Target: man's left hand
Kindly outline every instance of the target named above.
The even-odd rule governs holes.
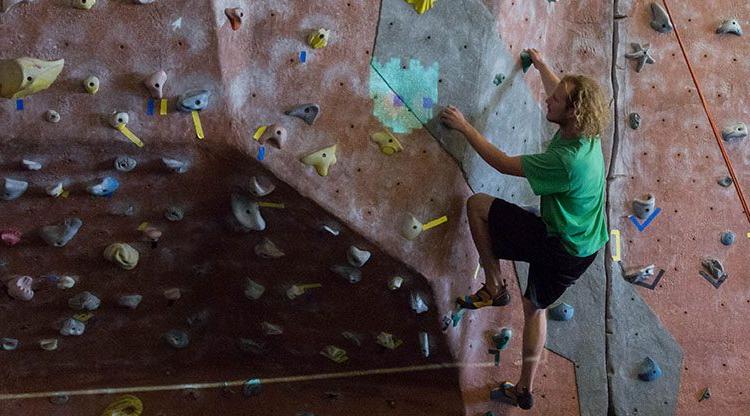
[[[466,120],[464,116],[457,108],[452,106],[449,106],[441,112],[439,117],[441,122],[450,129],[454,129],[459,131],[464,132],[469,124]]]

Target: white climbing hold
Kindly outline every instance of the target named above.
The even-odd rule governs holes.
[[[726,20],[717,28],[716,33],[719,34],[733,34],[737,36],[742,36],[743,34],[741,26],[738,20],[734,19],[729,19],[731,20]]]
[[[363,250],[351,245],[347,253],[347,259],[350,264],[355,267],[360,268],[370,259],[371,255],[370,251]]]
[[[642,220],[646,220],[651,215],[655,208],[656,203],[655,196],[651,194],[647,194],[641,199],[636,198],[633,202],[633,209],[635,213],[636,217]]]
[[[161,159],[164,165],[169,169],[176,173],[182,174],[188,171],[189,165],[187,162],[181,161],[165,157]]]
[[[38,171],[42,169],[42,165],[40,162],[32,160],[27,159],[23,159],[22,161],[22,165],[26,170],[33,171]]]
[[[261,325],[263,332],[267,335],[280,335],[283,333],[283,329],[281,326],[269,323],[264,321]]]
[[[45,114],[45,120],[51,123],[57,123],[61,120],[61,116],[60,115],[57,111],[53,110],[48,110]]]
[[[667,33],[673,30],[673,26],[666,11],[656,2],[652,2],[651,7],[652,19],[650,23],[651,27],[658,32],[663,33]]]
[[[46,351],[53,351],[57,349],[59,343],[58,339],[54,338],[52,339],[43,339],[39,341],[39,344],[42,349]]]
[[[270,179],[264,176],[253,176],[251,180],[251,193],[257,197],[263,197],[268,195],[275,190],[275,186]]]
[[[265,287],[262,285],[249,278],[246,278],[246,281],[244,293],[247,298],[253,300],[258,300],[262,296],[265,291]]]
[[[0,196],[3,200],[12,200],[16,199],[22,195],[28,188],[28,182],[6,178],[4,180],[2,192]]]
[[[282,257],[286,254],[278,248],[271,240],[267,238],[263,238],[261,242],[255,246],[254,250],[255,254],[262,258],[269,259],[273,259]]]
[[[423,230],[423,224],[416,219],[413,215],[407,215],[407,216],[402,223],[400,228],[400,232],[403,237],[409,240],[414,240],[420,235]]]
[[[429,309],[427,305],[422,296],[418,293],[412,292],[410,295],[410,304],[412,309],[418,314],[420,314],[428,311]]]
[[[58,183],[48,186],[45,190],[46,194],[53,197],[59,197],[64,192],[63,183],[64,182],[58,182]]]
[[[122,126],[128,125],[129,121],[129,114],[126,112],[115,112],[109,117],[109,123],[113,128],[118,129]]]
[[[66,290],[74,287],[77,282],[77,277],[71,276],[61,276],[56,285],[58,289]]]
[[[738,141],[747,137],[749,132],[745,123],[740,122],[726,127],[722,131],[722,137],[726,142],[734,141]]]
[[[85,330],[85,324],[78,320],[73,318],[69,318],[63,322],[62,326],[60,330],[60,334],[64,336],[79,336],[83,334]]]
[[[404,281],[403,277],[399,276],[395,276],[389,280],[388,286],[389,290],[393,291],[399,289],[403,283]]]
[[[98,309],[101,303],[100,299],[96,296],[88,291],[84,291],[69,299],[68,302],[69,307],[75,310],[83,310],[92,311]]]
[[[233,193],[231,199],[232,211],[237,222],[247,231],[261,231],[266,229],[266,223],[261,214],[259,205],[248,198],[248,197],[238,193]]]
[[[32,287],[33,283],[33,279],[29,276],[17,276],[6,282],[6,286],[9,294],[12,298],[19,300],[25,301],[29,301],[33,298],[34,294]]]

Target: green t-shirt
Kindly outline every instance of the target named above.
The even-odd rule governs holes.
[[[609,236],[606,225],[604,207],[605,168],[600,138],[562,139],[558,130],[544,153],[522,156],[521,160],[524,172],[534,193],[541,196],[541,216],[546,225],[548,234],[559,236],[565,249],[574,256],[585,257],[596,252],[607,243]]]

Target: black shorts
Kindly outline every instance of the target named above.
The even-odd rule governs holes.
[[[586,270],[596,257],[597,252],[587,257],[578,257],[566,252],[558,236],[548,235],[545,225],[541,218],[513,204],[501,199],[494,199],[488,215],[488,220],[494,255],[499,259],[528,262],[530,264],[527,289],[524,295],[538,308],[546,308],[557,300]]]

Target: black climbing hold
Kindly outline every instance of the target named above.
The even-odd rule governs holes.
[[[316,104],[309,103],[297,106],[285,112],[286,115],[297,117],[305,121],[309,125],[313,125],[320,113],[320,107]]]
[[[641,116],[637,113],[634,112],[629,114],[629,124],[631,128],[635,130],[639,128],[641,123]]]

